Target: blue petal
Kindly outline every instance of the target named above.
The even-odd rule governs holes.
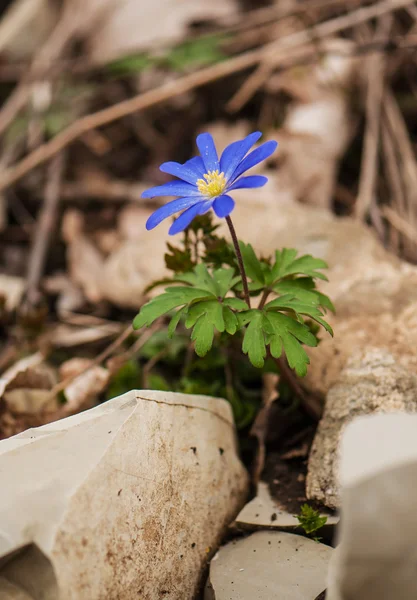
[[[171,226],[169,230],[169,235],[174,235],[178,233],[183,231],[191,222],[197,215],[203,214],[212,208],[211,207],[214,201],[211,200],[207,201],[202,201],[192,206],[183,212],[174,222]]]
[[[235,204],[234,200],[228,195],[222,195],[215,199],[213,204],[213,208],[217,216],[222,218],[227,217],[231,213],[234,208]]]
[[[268,141],[261,145],[250,153],[240,164],[237,168],[233,174],[232,179],[234,180],[246,171],[269,157],[276,149],[279,144],[275,141]]]
[[[205,172],[211,171],[219,169],[219,164],[218,157],[213,138],[210,133],[204,133],[197,136],[196,142],[205,166]]]
[[[198,179],[203,177],[205,170],[204,163],[201,157],[195,157],[182,164],[175,162],[169,162],[163,163],[160,167],[161,171],[179,178],[191,184],[195,184]]]
[[[254,132],[241,141],[234,142],[227,146],[223,152],[220,161],[220,170],[224,173],[226,180],[230,179],[239,164],[256,141],[261,137],[262,133],[260,132]]]
[[[200,199],[193,197],[183,197],[171,201],[165,205],[157,209],[148,219],[146,223],[146,229],[149,230],[153,229],[165,219],[179,211],[189,208],[189,207],[198,204],[202,201]]]
[[[237,180],[231,186],[227,188],[227,192],[228,191],[236,189],[249,188],[258,188],[263,186],[267,183],[268,179],[267,177],[258,175],[251,176],[241,177]]]
[[[182,181],[172,181],[162,185],[151,188],[147,190],[142,193],[142,198],[152,198],[160,196],[200,196],[200,193],[195,185],[188,184]]]

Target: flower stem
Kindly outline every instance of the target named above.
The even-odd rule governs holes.
[[[271,291],[268,287],[264,291],[259,304],[258,309],[259,310],[263,309],[263,308],[265,305]]]
[[[247,278],[243,262],[243,260],[235,230],[230,216],[226,216],[226,221],[230,231],[235,251],[237,258],[242,281],[245,300],[249,308],[251,308],[250,298],[248,285]]]

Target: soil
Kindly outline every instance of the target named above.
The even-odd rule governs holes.
[[[305,482],[307,471],[307,458],[301,459],[284,460],[278,452],[272,452],[267,455],[265,468],[262,479],[268,483],[271,496],[284,509],[292,514],[299,514],[302,504],[307,502],[305,491]]]

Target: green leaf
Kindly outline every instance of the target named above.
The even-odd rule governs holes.
[[[169,338],[172,338],[181,319],[181,318],[185,313],[187,309],[187,307],[183,307],[175,313],[175,314],[172,318],[168,326],[168,334]]]
[[[220,332],[224,332],[225,328],[222,304],[215,300],[207,300],[193,304],[189,309],[185,323],[186,328],[190,328],[203,316],[212,323],[215,328]]]
[[[198,356],[204,357],[211,348],[213,343],[214,335],[214,325],[209,316],[205,313],[198,319],[196,323],[192,332],[191,338],[195,343],[195,351]]]
[[[219,295],[222,299],[240,280],[240,276],[234,276],[234,269],[230,268],[222,268],[214,271],[213,276],[218,285]]]
[[[281,337],[287,360],[290,367],[295,370],[299,377],[304,377],[307,373],[307,367],[310,362],[310,360],[306,352],[299,342],[291,335],[288,334]]]
[[[224,35],[216,34],[186,41],[169,51],[161,62],[176,71],[181,71],[187,68],[198,66],[200,67],[218,62],[224,59],[225,55],[220,47],[220,43],[226,39]]]
[[[301,342],[311,347],[315,347],[318,343],[317,338],[313,335],[305,324],[302,324],[288,316],[278,312],[270,311],[266,313],[265,317],[270,324],[273,334],[278,336],[290,334],[292,335]]]
[[[303,504],[301,508],[300,514],[296,516],[302,528],[304,529],[305,533],[309,535],[315,532],[326,524],[327,520],[326,516],[321,517],[319,511],[314,509],[307,504]]]
[[[254,251],[252,246],[250,244],[246,244],[239,240],[239,245],[242,255],[244,265],[247,276],[254,282],[264,284],[265,280],[262,264],[257,257]]]
[[[273,290],[278,294],[290,294],[302,302],[320,306],[325,309],[335,312],[335,307],[329,298],[315,289],[315,282],[310,276],[305,278],[299,278],[291,280],[283,280],[273,286]]]
[[[247,311],[250,315],[250,321],[245,333],[242,348],[243,352],[248,355],[249,359],[254,366],[261,369],[263,367],[266,355],[266,349],[265,338],[262,324],[264,316],[262,312],[257,310]]]
[[[247,310],[248,307],[245,301],[239,298],[225,298],[223,302],[223,304],[237,311],[243,310]]]
[[[306,375],[309,362],[309,357],[300,343],[304,343],[312,347],[317,346],[317,338],[312,334],[307,326],[298,322],[291,318],[278,312],[268,311],[265,317],[271,327],[269,338],[270,350],[272,355],[276,358],[280,357],[284,348],[288,363],[296,371],[297,375],[301,377]]]
[[[317,269],[324,269],[329,267],[326,262],[320,259],[315,258],[310,255],[304,255],[296,259],[297,251],[293,249],[284,249],[275,253],[276,262],[272,268],[272,280],[275,282],[286,277],[299,274],[308,276],[314,278],[318,278],[327,281],[327,277]]]
[[[285,295],[271,301],[265,307],[266,310],[276,309],[293,311],[297,316],[304,315],[319,323],[329,334],[333,336],[333,331],[331,327],[323,318],[323,314],[316,306],[309,304],[300,302],[289,295]]]
[[[155,62],[150,56],[142,52],[140,53],[130,55],[113,61],[105,65],[106,72],[116,76],[125,76],[138,73],[150,67]]]
[[[272,268],[272,281],[275,281],[283,277],[286,269],[294,260],[297,254],[297,250],[284,248],[280,251],[276,250],[275,257],[276,261]]]
[[[319,305],[321,306],[325,309],[329,310],[334,313],[336,312],[336,311],[335,307],[330,298],[326,295],[317,291],[315,291],[315,293],[319,299]]]
[[[231,309],[226,306],[223,306],[223,316],[225,327],[225,331],[231,335],[235,334],[238,328],[239,323],[237,318],[235,314]]]
[[[133,322],[133,329],[139,329],[144,326],[150,326],[156,319],[169,312],[173,309],[193,301],[200,299],[204,299],[208,296],[207,291],[195,288],[183,287],[167,288],[166,292],[151,300],[141,308],[140,312],[135,318]]]

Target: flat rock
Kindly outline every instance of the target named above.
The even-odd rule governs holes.
[[[393,356],[385,350],[375,349],[362,351],[350,358],[338,381],[328,393],[323,417],[318,427],[309,457],[307,481],[306,480],[307,497],[320,502],[331,508],[338,508],[340,504],[338,472],[341,440],[345,428],[356,416],[379,413],[394,413],[398,412],[411,413],[417,412],[417,378],[407,370],[397,364]]]
[[[328,546],[313,541],[304,537],[284,532],[259,531],[244,539],[232,542],[221,548],[211,562],[209,579],[205,592],[204,600],[269,600],[273,598],[289,600],[314,600],[325,589],[328,565],[333,549]]]
[[[339,532],[339,545],[332,558],[329,571],[329,586],[327,600],[341,600],[347,598],[358,600],[413,600],[417,597],[416,561],[417,515],[415,508],[417,497],[417,415],[395,414],[358,417],[346,428],[341,447],[340,475],[343,518]]]
[[[252,530],[260,528],[264,529],[266,528],[280,530],[294,530],[299,528],[299,520],[271,497],[267,483],[261,481],[258,486],[257,496],[247,503],[238,515],[235,522],[239,528]],[[327,516],[327,522],[324,528],[336,525],[339,521],[338,517],[328,513],[323,512],[321,516]],[[319,534],[322,535],[322,528]]]
[[[150,391],[133,391],[85,412],[21,434],[0,442],[0,479],[3,483],[0,501],[0,574],[27,592],[36,588],[36,596],[48,600],[128,600],[164,598],[168,600],[190,600],[194,597],[208,554],[219,542],[223,531],[242,506],[247,492],[248,480],[247,474],[237,455],[234,424],[230,406],[226,401],[210,397]]]

